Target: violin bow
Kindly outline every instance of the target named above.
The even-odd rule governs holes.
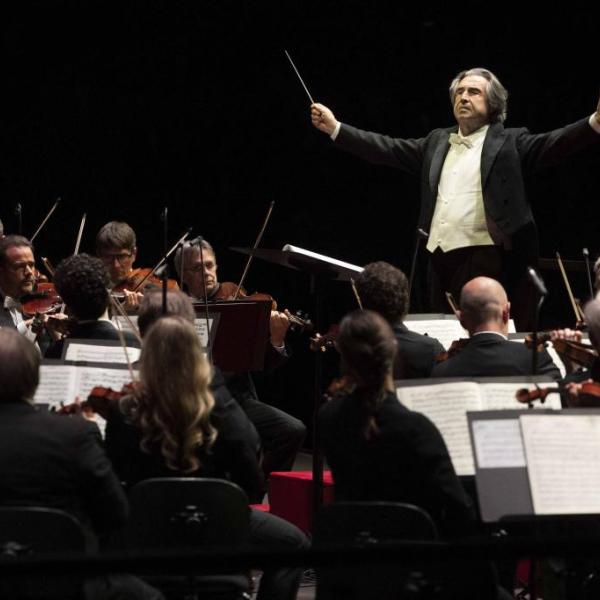
[[[51,216],[58,206],[61,201],[61,197],[58,197],[54,204],[49,211],[41,223],[31,237],[29,241],[32,243],[41,231]]]
[[[594,291],[592,281],[590,264],[589,251],[587,247],[582,248],[582,254],[584,258],[586,266],[586,270],[589,288],[590,295],[590,299],[594,299]]]
[[[448,303],[455,316],[459,319],[459,310],[457,305],[451,292],[445,292],[445,295]]]
[[[121,327],[121,323],[117,320],[116,325],[117,334],[126,358],[127,365],[132,382],[136,381],[132,365],[123,332]],[[136,328],[132,324],[130,319],[126,316],[127,320],[133,327],[134,332],[138,338],[141,344],[141,337],[138,331],[136,334]],[[119,304],[112,296],[107,289],[107,292],[112,303],[115,308]],[[122,307],[118,306],[117,310],[122,309]]]
[[[274,207],[274,201],[271,201],[264,221],[261,229],[258,235],[255,243],[253,247],[253,251],[257,249],[259,245],[269,220]],[[252,253],[248,258],[242,275],[239,283],[236,290],[233,300],[237,300],[239,294],[253,258]]]
[[[149,272],[146,275],[131,291],[136,292],[145,283],[147,279],[155,273],[166,261],[169,257],[176,249],[179,245],[184,242],[186,238],[190,235],[192,229],[190,226],[185,232],[175,243],[165,255],[161,259],[157,265]]]
[[[364,308],[353,278],[350,278],[350,281],[353,292],[359,306],[360,310],[364,310]]]
[[[119,315],[123,317],[140,343],[141,345],[142,341],[141,335],[138,328],[121,305],[109,291],[109,296],[111,304],[114,310],[119,313]]]
[[[558,251],[556,253],[556,257],[569,298],[575,315],[575,319],[577,324],[585,322],[585,318],[583,314],[574,297],[561,257]]]
[[[75,247],[73,255],[78,255],[80,247],[82,236],[86,221],[86,213],[84,213],[82,217],[78,233]]]

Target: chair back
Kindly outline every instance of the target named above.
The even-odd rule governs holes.
[[[237,545],[247,539],[249,524],[249,510],[247,496],[238,486],[225,480],[206,478],[155,478],[139,482],[130,490],[130,518],[126,529],[128,545],[148,547],[194,547],[227,544]]]
[[[29,557],[37,555],[51,556],[60,553],[86,553],[91,546],[91,535],[75,517],[61,510],[41,507],[0,507],[0,558],[18,560],[22,557]],[[55,575],[45,573],[35,576],[30,574],[26,577],[16,574],[13,578],[8,574],[0,578],[0,598],[80,598],[83,583],[82,578],[76,574],[67,572]]]

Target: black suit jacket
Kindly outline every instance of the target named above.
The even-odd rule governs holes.
[[[481,158],[481,184],[486,215],[490,217],[504,235],[512,241],[513,248],[528,255],[519,257],[526,260],[537,253],[537,239],[529,233],[535,232],[532,211],[526,196],[523,175],[559,163],[567,156],[600,141],[600,136],[589,126],[589,117],[548,133],[532,134],[525,128],[505,128],[500,122],[491,125],[484,141]],[[449,146],[448,140],[449,134],[458,130],[457,126],[445,129],[435,129],[424,138],[416,139],[401,139],[364,131],[342,123],[335,145],[371,162],[396,167],[421,178],[421,202],[418,225],[428,232],[436,203],[442,168]]]
[[[395,378],[403,379],[422,378],[429,377],[436,362],[436,356],[444,352],[444,348],[440,342],[435,338],[430,337],[409,330],[404,324],[393,326],[394,333],[398,342],[397,367]]]
[[[43,506],[65,510],[93,527],[98,533],[119,527],[126,520],[128,509],[127,499],[104,451],[101,446],[100,434],[97,426],[80,417],[68,417],[41,410],[24,403],[0,403],[0,503],[4,505]]]
[[[400,403],[393,393],[388,393],[375,417],[379,432],[372,440],[366,441],[361,434],[361,412],[354,396],[338,396],[320,408],[318,419],[318,437],[333,474],[336,501],[395,501],[411,503],[421,507],[429,513],[440,528],[447,533],[464,533],[464,528],[473,517],[472,506],[456,475],[445,444],[438,430],[424,414],[410,411]]]
[[[454,356],[435,366],[432,373],[432,377],[473,377],[530,375],[532,366],[532,351],[524,343],[508,341],[501,336],[493,333],[483,333],[474,336],[470,339],[467,345]],[[546,350],[542,350],[538,355],[538,374],[549,375],[558,380],[561,376],[558,368],[554,363]]]
[[[16,328],[9,310],[4,307],[3,302],[0,306],[0,327],[9,327],[15,329]],[[3,301],[3,298],[0,294],[0,301]]]
[[[70,339],[97,340],[119,340],[119,336],[115,327],[108,321],[99,320],[76,325],[67,337]],[[52,343],[44,354],[45,358],[61,358],[64,345],[64,340],[61,339]],[[124,337],[127,347],[139,348],[140,344],[136,337],[130,332],[123,332]]]

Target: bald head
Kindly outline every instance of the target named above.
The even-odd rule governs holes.
[[[471,335],[479,331],[497,331],[506,335],[508,329],[508,321],[510,314],[510,305],[505,291],[501,284],[493,279],[485,277],[478,277],[466,283],[462,288],[460,300],[460,316],[461,324],[468,330]]]

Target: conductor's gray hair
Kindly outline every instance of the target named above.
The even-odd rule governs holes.
[[[461,80],[469,76],[480,76],[487,80],[488,84],[486,92],[486,98],[488,109],[490,123],[502,123],[506,120],[507,112],[507,108],[508,92],[495,75],[490,71],[484,68],[473,68],[459,72],[451,82],[449,90],[451,104],[454,106],[456,91]]]

